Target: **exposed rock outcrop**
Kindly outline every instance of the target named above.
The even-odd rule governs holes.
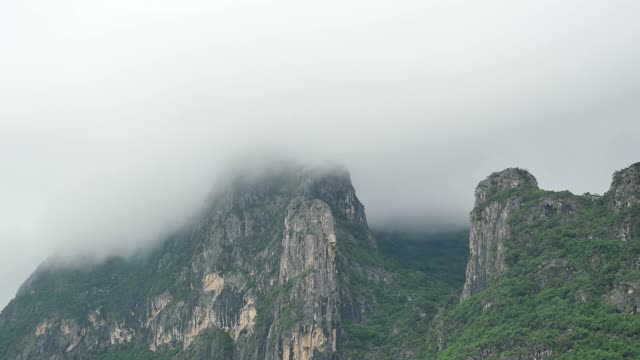
[[[105,350],[114,351],[127,344],[134,344],[139,351],[163,352],[169,349],[184,350],[184,354],[206,354],[218,348],[228,349],[225,341],[233,343],[233,359],[325,360],[339,358],[341,323],[341,292],[338,263],[357,266],[357,262],[340,259],[339,222],[344,228],[340,231],[374,252],[375,243],[367,228],[364,208],[357,198],[347,172],[342,169],[311,170],[300,167],[277,168],[260,179],[245,178],[234,182],[228,190],[219,193],[197,221],[174,234],[159,248],[135,261],[112,260],[118,264],[97,265],[85,274],[74,275],[90,285],[81,287],[62,271],[46,268],[31,277],[12,306],[0,315],[0,327],[23,321],[15,315],[32,301],[47,304],[53,311],[29,326],[29,332],[21,340],[26,346],[0,350],[0,358],[53,358],[64,352],[82,360]],[[47,303],[53,299],[39,296],[53,292],[83,304],[95,304],[78,319],[75,310]],[[350,226],[365,230],[356,236],[349,234]],[[214,336],[215,342],[198,341],[205,336]],[[90,278],[104,275],[108,281],[100,282]],[[54,282],[62,286],[51,287]]]
[[[600,315],[584,311],[585,306],[609,310],[608,303],[616,308],[621,319],[640,315],[640,285],[637,280],[640,263],[636,241],[640,240],[640,162],[614,174],[611,189],[603,196],[588,194],[578,196],[566,191],[557,192],[540,190],[534,177],[522,169],[509,169],[495,173],[479,184],[475,194],[475,206],[471,213],[470,252],[460,306],[465,316],[453,315],[453,324],[448,324],[439,317],[434,322],[433,342],[437,344],[437,351],[445,351],[451,345],[450,341],[467,327],[480,331],[489,329],[484,323],[500,318],[507,329],[517,329],[514,333],[558,328],[558,324],[545,320],[544,309],[523,321],[513,314],[519,311],[536,311],[536,306],[544,307],[549,295],[554,293],[554,300],[569,301],[571,308],[558,311],[563,317],[559,329],[570,328],[562,336],[565,340],[558,342],[515,336],[495,337],[481,346],[465,348],[467,359],[509,358],[514,359],[544,359],[569,351],[578,351],[581,347],[566,339],[575,339],[572,311],[583,314],[586,323],[598,323]],[[637,333],[621,331],[615,334],[634,344]],[[467,299],[491,286],[473,301]],[[465,347],[459,341],[454,347]]]
[[[328,204],[320,200],[309,200],[302,198],[296,198],[289,204],[286,215],[282,254],[280,262],[279,284],[292,286],[289,297],[286,317],[300,318],[300,322],[294,321],[293,326],[282,322],[274,325],[274,331],[279,326],[291,331],[291,335],[282,339],[282,347],[277,346],[275,350],[278,354],[282,353],[283,359],[313,359],[315,353],[333,352],[337,341],[335,331],[340,323],[338,288],[339,288],[336,263],[336,250],[337,242],[333,215]],[[299,305],[292,308],[289,304],[295,303],[298,298]]]
[[[640,314],[640,281],[625,281],[619,283],[607,294],[606,299],[607,302],[615,306],[618,311],[623,312],[628,312],[636,314]]]
[[[640,204],[640,162],[614,173],[611,187],[608,193],[609,197],[609,206],[614,212],[619,213],[632,207]]]
[[[614,173],[611,187],[607,194],[608,203],[608,207],[622,219],[615,229],[615,236],[624,241],[628,241],[633,238],[640,237],[640,162]]]
[[[504,254],[504,242],[509,239],[513,240],[509,224],[512,216],[521,207],[522,197],[525,193],[538,190],[536,179],[525,170],[511,168],[491,175],[476,187],[474,208],[471,213],[470,226],[470,253],[466,273],[466,280],[461,299],[464,300],[486,287],[488,283],[499,278],[506,269]],[[520,220],[529,223],[551,221],[563,223],[579,215],[582,208],[594,203],[605,203],[614,218],[608,227],[597,228],[597,234],[588,234],[587,238],[600,237],[616,238],[626,241],[640,237],[640,162],[614,173],[611,188],[604,197],[588,194],[577,196],[567,192],[541,192],[535,207],[531,208],[524,218]],[[535,247],[535,244],[527,243],[528,234],[519,234],[523,246]]]
[[[489,282],[498,278],[506,269],[504,254],[504,241],[509,238],[511,234],[508,222],[509,217],[520,205],[521,200],[516,196],[505,196],[510,190],[525,189],[537,189],[537,180],[525,170],[515,168],[511,168],[503,171],[494,173],[480,183],[475,190],[475,204],[470,216],[470,237],[469,241],[470,253],[466,271],[466,279],[462,294],[462,301],[470,297],[470,296],[486,287]]]

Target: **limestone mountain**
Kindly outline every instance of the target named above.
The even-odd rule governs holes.
[[[438,308],[455,297],[463,278],[465,245],[461,240],[453,246],[439,242],[432,243],[449,263],[434,260],[432,268],[423,269],[421,264],[396,259],[407,252],[395,240],[378,241],[368,227],[363,206],[357,198],[347,172],[342,169],[319,170],[295,166],[282,166],[258,177],[238,177],[212,199],[208,206],[195,221],[172,234],[157,248],[129,259],[115,257],[98,264],[71,266],[44,264],[23,284],[16,297],[0,314],[0,359],[296,359],[385,358],[394,354],[399,358],[415,358],[425,352],[423,334]],[[424,244],[414,240],[415,249],[411,253],[424,253]],[[458,269],[455,280],[449,274],[452,266]],[[389,249],[387,258],[381,255],[380,247]]]
[[[399,359],[640,359],[640,162],[615,173],[610,190],[603,196],[541,190],[530,172],[514,168],[492,174],[477,185],[469,229],[427,234],[398,230],[370,230],[365,213],[345,169],[311,169],[299,166],[282,166],[258,177],[239,177],[214,196],[199,216],[151,250],[129,258],[114,257],[100,263],[69,266],[51,262],[43,264],[23,285],[14,300],[0,313],[0,358],[6,359]]]
[[[610,190],[602,196],[587,194],[579,196],[566,192],[545,191],[538,188],[536,179],[524,169],[509,169],[493,174],[479,184],[475,193],[475,205],[470,217],[470,254],[460,304],[452,305],[437,317],[429,337],[433,357],[459,359],[623,359],[640,357],[640,189],[640,162],[614,174]]]

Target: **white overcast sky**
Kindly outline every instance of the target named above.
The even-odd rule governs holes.
[[[427,226],[465,223],[476,183],[493,171],[512,166],[528,168],[547,189],[602,193],[607,190],[612,172],[640,160],[640,2],[609,0],[462,1],[396,0],[255,1],[25,0],[0,2],[0,308],[14,295],[20,283],[51,253],[103,255],[123,252],[151,242],[198,206],[228,164],[279,153],[306,162],[340,162],[347,166],[372,224],[399,223]]]

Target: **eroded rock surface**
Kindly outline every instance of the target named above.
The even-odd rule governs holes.
[[[106,351],[119,351],[131,345],[137,350],[160,353],[175,349],[179,354],[211,354],[222,348],[237,359],[339,359],[341,330],[341,297],[339,273],[340,244],[338,218],[343,227],[342,234],[350,234],[348,226],[364,229],[357,237],[350,235],[352,241],[360,241],[373,251],[375,243],[367,228],[364,208],[355,195],[348,173],[342,169],[312,170],[297,167],[277,169],[259,179],[239,178],[225,191],[219,192],[198,220],[173,234],[157,249],[130,262],[116,258],[82,271],[43,267],[26,282],[16,300],[0,315],[0,327],[18,323],[32,301],[46,303],[53,311],[29,325],[29,333],[21,337],[22,345],[0,350],[0,357],[10,359],[34,358],[55,359],[63,353],[81,359]],[[52,299],[38,296],[54,292],[79,305],[75,308],[47,302]],[[357,262],[345,261],[341,263],[357,266]],[[80,286],[75,278],[90,285]]]
[[[517,197],[502,198],[499,196],[510,190],[528,188],[537,190],[537,180],[525,170],[512,168],[491,175],[477,186],[475,193],[475,205],[471,213],[470,224],[470,254],[466,271],[466,280],[462,294],[462,300],[467,299],[473,294],[485,288],[488,282],[497,279],[506,269],[504,258],[504,241],[510,237],[511,233],[508,221],[509,217],[520,205],[521,200]]]

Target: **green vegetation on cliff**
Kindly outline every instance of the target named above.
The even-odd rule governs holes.
[[[427,349],[424,335],[431,325],[434,316],[442,306],[457,300],[464,280],[464,268],[468,251],[468,232],[463,230],[449,232],[424,234],[395,231],[376,231],[380,256],[376,261],[384,271],[375,273],[349,273],[349,286],[355,292],[360,292],[365,298],[370,299],[369,308],[362,318],[345,321],[344,331],[346,335],[345,354],[347,359],[412,359],[425,357]]]
[[[640,163],[615,174],[611,190],[604,196],[584,195],[540,190],[534,177],[524,170],[511,168],[491,175],[476,187],[476,205],[472,211],[470,229],[428,234],[385,230],[371,231],[347,174],[340,171],[321,176],[298,171],[276,175],[262,182],[234,183],[234,190],[220,195],[198,220],[173,234],[151,251],[131,258],[110,258],[98,264],[71,267],[49,264],[40,268],[23,286],[17,297],[0,314],[0,357],[11,359],[245,359],[249,360],[303,358],[316,360],[353,359],[617,359],[640,358]]]
[[[509,198],[519,198],[522,204],[508,220],[512,235],[504,243],[507,270],[499,279],[467,300],[450,306],[439,315],[428,338],[430,353],[426,358],[461,359],[537,358],[570,359],[627,359],[640,357],[640,317],[638,313],[640,282],[640,239],[625,241],[615,238],[619,227],[627,217],[638,218],[640,209],[637,205],[617,214],[607,207],[608,197],[575,196],[567,192],[556,193],[524,188],[505,191],[501,196],[495,195],[491,201],[504,201]]]

